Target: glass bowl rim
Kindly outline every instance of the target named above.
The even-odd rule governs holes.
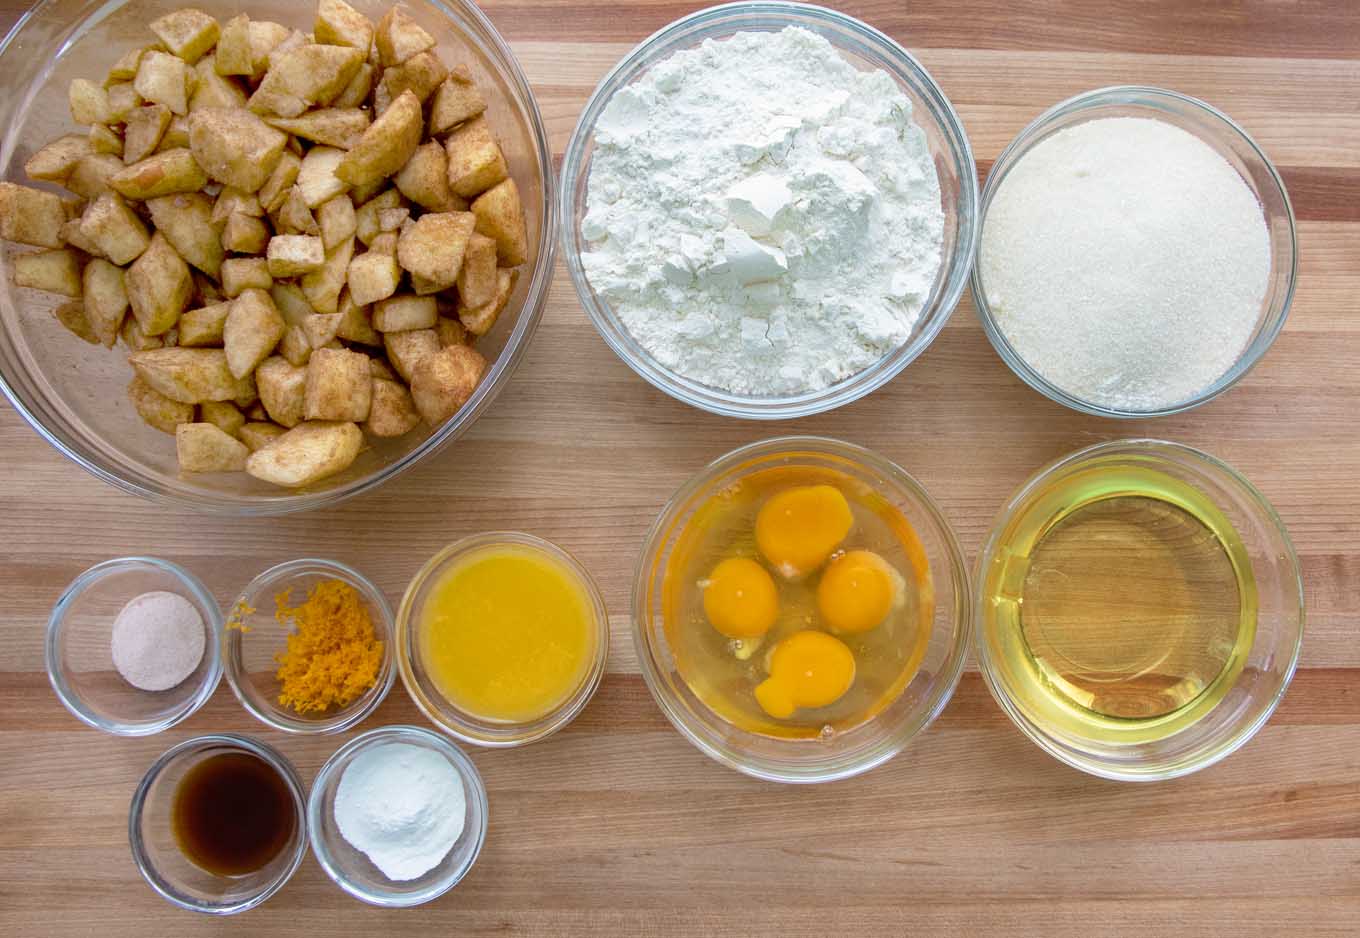
[[[895,758],[934,723],[953,697],[962,678],[971,645],[973,592],[967,560],[953,527],[925,486],[895,461],[866,447],[829,437],[791,434],[743,445],[706,464],[682,484],[661,509],[645,535],[633,576],[631,631],[641,674],[654,701],[674,728],[699,751],[720,764],[759,780],[790,784],[816,784],[837,781],[863,774]],[[793,772],[773,763],[755,763],[714,745],[692,730],[682,708],[674,703],[662,677],[649,636],[650,608],[647,598],[651,589],[650,562],[664,547],[678,510],[730,468],[759,457],[777,457],[781,452],[822,454],[854,461],[883,473],[911,497],[912,502],[926,513],[938,530],[954,584],[953,623],[955,635],[948,649],[947,666],[939,671],[934,697],[915,711],[925,715],[914,732],[871,749],[865,758],[827,771]]]
[[[205,515],[228,517],[277,517],[334,505],[372,490],[408,471],[421,460],[435,455],[464,434],[479,419],[513,377],[542,318],[555,268],[558,246],[557,181],[547,129],[531,85],[511,47],[474,0],[424,0],[451,27],[450,7],[455,7],[484,30],[484,36],[470,39],[504,69],[514,93],[513,106],[523,109],[540,170],[544,209],[538,260],[531,274],[522,309],[497,359],[489,364],[486,375],[462,410],[408,452],[366,475],[330,489],[274,495],[224,493],[201,488],[191,493],[164,490],[153,479],[131,479],[79,451],[77,444],[68,444],[66,432],[49,429],[37,413],[28,407],[3,371],[0,375],[0,392],[29,427],[58,452],[96,478],[120,490],[160,504],[186,508]],[[0,41],[0,61],[20,39],[29,25],[58,0],[36,0]],[[66,45],[89,24],[97,26],[109,13],[106,4],[66,27]],[[131,0],[119,0],[120,7]]]
[[[222,733],[201,735],[182,741],[161,754],[144,774],[130,802],[128,827],[130,846],[136,866],[144,879],[158,895],[171,904],[188,911],[220,916],[233,915],[260,906],[284,887],[300,867],[308,845],[307,820],[307,793],[295,768],[289,759],[269,744],[242,734]],[[151,786],[171,763],[182,756],[214,746],[246,752],[269,764],[284,781],[293,800],[296,822],[300,829],[292,858],[274,879],[258,894],[230,905],[216,906],[197,903],[174,894],[152,862],[140,831],[140,824]]]
[[[993,518],[986,538],[978,552],[973,578],[974,649],[980,671],[992,697],[1015,726],[1039,748],[1061,762],[1087,774],[1114,781],[1151,782],[1174,779],[1205,769],[1233,754],[1253,738],[1275,712],[1288,689],[1299,664],[1306,623],[1306,606],[1301,566],[1292,539],[1272,503],[1251,482],[1228,463],[1200,449],[1181,443],[1146,436],[1103,441],[1057,457],[1036,470],[1010,494]],[[1280,686],[1255,718],[1222,734],[1225,742],[1199,757],[1168,770],[1152,766],[1117,767],[1101,757],[1078,752],[1056,740],[1019,710],[1006,687],[996,676],[986,645],[984,578],[985,567],[995,553],[1000,532],[1037,486],[1066,468],[1121,450],[1168,461],[1167,453],[1178,454],[1190,462],[1222,474],[1245,493],[1262,524],[1279,536],[1284,549],[1283,558],[1293,580],[1292,596],[1298,614],[1289,616],[1294,633],[1292,650],[1281,672]]]
[[[572,723],[592,700],[607,671],[611,628],[602,592],[590,572],[573,553],[552,541],[526,532],[508,531],[486,531],[455,540],[432,555],[410,581],[403,595],[397,615],[394,641],[397,646],[397,669],[408,694],[425,716],[438,728],[464,743],[486,748],[515,748],[545,739]],[[589,670],[578,689],[555,710],[534,721],[504,725],[507,732],[525,728],[523,735],[507,739],[486,735],[461,716],[462,711],[426,692],[415,676],[408,647],[414,636],[415,597],[423,586],[458,558],[478,550],[499,545],[516,545],[546,555],[558,562],[580,582],[590,602],[596,623],[596,651]]]
[[[489,801],[484,780],[472,759],[448,738],[428,728],[403,724],[395,724],[375,728],[359,734],[342,745],[323,764],[314,779],[307,802],[307,838],[313,855],[328,877],[349,895],[371,905],[388,908],[407,908],[427,903],[447,893],[462,881],[479,859],[489,829]],[[464,785],[467,801],[477,803],[479,824],[472,850],[466,861],[428,889],[405,897],[363,888],[344,872],[320,834],[322,826],[321,805],[325,793],[342,760],[359,751],[383,742],[397,742],[417,739],[433,747],[452,762]]]
[[[1109,86],[1086,91],[1057,102],[1032,120],[1011,140],[992,165],[978,203],[978,243],[970,278],[970,289],[977,315],[994,350],[1021,381],[1051,400],[1070,409],[1093,416],[1132,420],[1169,416],[1195,409],[1217,398],[1242,380],[1266,355],[1282,331],[1290,313],[1297,284],[1299,258],[1297,221],[1287,189],[1275,164],[1251,135],[1225,112],[1198,98],[1162,87],[1133,84]],[[1221,127],[1245,144],[1250,152],[1259,160],[1280,199],[1287,228],[1289,264],[1283,295],[1265,311],[1267,316],[1279,305],[1274,322],[1252,339],[1226,373],[1196,395],[1184,401],[1155,410],[1132,411],[1106,407],[1070,394],[1048,381],[1014,349],[996,320],[982,284],[981,240],[989,207],[1005,175],[1027,154],[1054,122],[1077,112],[1121,105],[1154,107],[1157,100],[1187,106],[1199,121]],[[1215,141],[1197,132],[1193,135],[1221,155],[1222,150]],[[1271,255],[1274,262],[1277,253],[1272,241]]]
[[[370,700],[358,706],[358,700],[326,719],[306,720],[288,717],[275,709],[263,710],[243,691],[240,682],[245,679],[238,671],[236,657],[227,650],[245,639],[240,630],[224,626],[221,634],[222,658],[226,679],[236,698],[249,714],[270,728],[296,735],[328,735],[342,732],[357,726],[380,706],[392,689],[396,675],[392,645],[395,637],[393,612],[385,594],[366,575],[344,563],[326,558],[303,557],[273,565],[254,577],[241,591],[231,608],[231,618],[247,598],[274,583],[311,574],[330,575],[354,587],[379,620],[374,626],[384,639],[384,657],[377,683],[364,696],[377,688]]]
[[[828,412],[867,396],[893,380],[932,345],[962,300],[977,252],[980,231],[979,192],[975,159],[967,132],[955,108],[931,73],[901,43],[862,20],[823,6],[786,0],[741,0],[700,9],[672,21],[633,47],[600,79],[583,108],[564,151],[562,181],[557,190],[560,238],[563,256],[575,292],[592,325],[619,359],[656,389],[681,402],[716,415],[753,420],[785,420]],[[926,322],[920,333],[859,372],[821,390],[786,396],[740,395],[699,384],[663,366],[639,346],[636,354],[623,327],[614,328],[591,289],[575,245],[574,197],[575,181],[581,176],[587,139],[593,139],[598,118],[616,91],[643,66],[685,48],[674,43],[718,20],[738,32],[747,18],[784,18],[790,26],[818,22],[851,32],[919,81],[921,87],[912,89],[939,110],[941,134],[953,163],[959,168],[958,235],[952,257],[941,259],[941,271],[952,262],[956,268],[951,279],[942,284],[936,303],[922,310],[917,323]]]
[[[154,735],[175,726],[199,710],[215,693],[224,671],[221,649],[224,621],[221,607],[202,581],[180,564],[152,556],[134,555],[105,560],[85,570],[65,588],[49,614],[44,643],[44,655],[48,679],[58,699],[71,714],[90,727],[116,736],[139,737]],[[209,660],[209,666],[196,691],[176,713],[156,721],[141,723],[105,719],[91,712],[65,676],[61,660],[60,641],[66,625],[67,614],[73,602],[111,574],[148,567],[177,581],[190,595],[197,609],[209,611],[209,621],[205,622],[209,632],[204,651]]]

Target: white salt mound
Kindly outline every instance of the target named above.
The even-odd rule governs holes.
[[[1247,184],[1219,153],[1191,133],[1162,121],[1138,118],[1105,118],[1074,125],[1040,142],[1011,169],[991,202],[983,232],[979,262],[987,298],[1002,332],[1018,354],[1045,379],[1073,396],[1104,407],[1135,412],[1167,408],[1190,400],[1229,370],[1251,339],[1259,318],[1271,268],[1269,236],[1262,208]]]

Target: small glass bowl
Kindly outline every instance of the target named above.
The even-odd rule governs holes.
[[[633,596],[633,636],[644,680],[664,714],[686,739],[714,760],[756,778],[787,783],[819,783],[848,778],[879,766],[899,753],[942,712],[960,680],[969,644],[971,592],[963,554],[948,522],[924,488],[896,464],[867,449],[836,440],[814,437],[783,437],[739,448],[705,467],[673,496],[652,526],[638,561]],[[934,595],[929,640],[921,664],[897,699],[860,726],[819,739],[778,739],[740,729],[713,712],[690,688],[681,675],[665,632],[663,593],[669,559],[679,537],[695,511],[720,492],[753,473],[774,467],[829,468],[866,484],[901,513],[915,531],[928,564]]]
[[[81,574],[65,591],[50,614],[45,649],[47,674],[59,699],[72,714],[90,726],[115,735],[142,736],[158,733],[188,718],[211,697],[220,680],[223,668],[220,651],[223,617],[216,600],[198,578],[174,563],[151,557],[129,557],[102,562]],[[117,671],[112,660],[111,643],[112,625],[119,612],[132,599],[148,591],[168,591],[190,600],[202,617],[205,634],[204,656],[193,673],[173,689],[158,692],[144,691],[132,686]]]
[[[977,313],[987,335],[1000,357],[1023,382],[1056,402],[1080,412],[1111,418],[1142,418],[1164,416],[1193,409],[1217,397],[1246,375],[1270,348],[1283,327],[1292,302],[1297,272],[1297,239],[1293,210],[1281,176],[1256,142],[1227,115],[1199,99],[1154,87],[1120,86],[1088,91],[1059,103],[1031,122],[1004,150],[989,173],[981,198],[978,257],[973,267],[971,286]],[[988,208],[1007,175],[1039,142],[1064,129],[1086,121],[1113,117],[1140,117],[1160,120],[1192,133],[1219,153],[1243,179],[1262,206],[1271,244],[1271,269],[1260,315],[1253,334],[1235,364],[1215,382],[1190,399],[1165,408],[1146,411],[1122,411],[1076,397],[1048,381],[1013,349],[989,304],[983,272],[982,248]]]
[[[1148,439],[1132,439],[1097,444],[1066,456],[1039,470],[1005,503],[978,558],[975,607],[978,663],[991,693],[1010,719],[1043,750],[1073,767],[1104,778],[1128,781],[1153,781],[1178,777],[1210,766],[1239,749],[1264,725],[1282,698],[1298,663],[1305,622],[1303,587],[1297,556],[1281,519],[1264,496],[1230,466],[1205,453],[1180,444]],[[1002,648],[1008,633],[987,593],[992,572],[1005,564],[1007,543],[1016,525],[1037,509],[1036,495],[1071,474],[1120,467],[1151,468],[1197,489],[1209,498],[1235,530],[1244,547],[1255,583],[1258,608],[1254,641],[1241,671],[1226,695],[1207,713],[1174,735],[1151,741],[1109,742],[1059,729],[1026,706],[1016,690],[1021,680],[1006,664]]]
[[[196,737],[172,747],[151,766],[133,795],[129,816],[129,837],[133,857],[143,877],[163,899],[185,910],[216,915],[233,915],[261,905],[286,884],[301,864],[307,845],[305,791],[291,762],[270,746],[245,736],[224,734]],[[191,768],[209,757],[232,752],[246,753],[267,762],[284,780],[292,797],[296,821],[292,835],[276,856],[261,869],[243,876],[220,876],[204,871],[192,863],[179,848],[173,828],[173,808],[178,785]]]
[[[305,558],[280,564],[263,572],[247,586],[230,611],[224,631],[223,656],[227,680],[242,705],[260,721],[275,729],[298,734],[329,734],[345,731],[359,724],[381,704],[395,681],[393,613],[384,595],[368,578],[349,566],[332,560]],[[285,650],[291,627],[278,622],[274,615],[276,595],[290,590],[290,603],[299,604],[316,584],[335,578],[355,588],[367,606],[376,635],[383,644],[383,659],[375,684],[346,707],[318,714],[302,714],[278,704],[280,685],[277,679],[275,655]]]
[[[453,543],[432,557],[411,581],[403,598],[397,620],[398,665],[405,688],[424,714],[440,728],[468,744],[500,748],[516,747],[544,739],[570,723],[584,710],[602,681],[607,664],[609,640],[608,616],[600,590],[584,566],[566,550],[542,538],[519,532],[492,532],[475,535]],[[596,631],[593,661],[578,688],[557,709],[529,723],[511,723],[487,720],[456,707],[439,692],[422,661],[418,632],[424,605],[441,574],[473,552],[500,545],[516,545],[543,554],[577,578],[591,602]]]
[[[931,344],[955,308],[965,288],[976,247],[978,190],[975,162],[966,133],[955,110],[933,78],[905,48],[875,28],[839,12],[814,5],[786,2],[738,2],[707,8],[678,19],[635,47],[600,83],[586,105],[565,152],[559,197],[564,257],[580,301],[604,340],[625,363],[651,384],[680,401],[717,414],[753,419],[789,419],[832,410],[873,392],[899,374]],[[581,257],[590,247],[582,232],[596,124],[615,93],[676,52],[744,32],[775,32],[790,26],[802,27],[825,38],[856,68],[885,70],[913,104],[913,121],[923,129],[939,176],[944,222],[940,269],[910,339],[868,368],[828,388],[792,396],[750,396],[734,394],[696,382],[658,363],[632,336],[607,301],[594,290],[585,273]]]
[[[489,813],[487,793],[481,776],[471,759],[449,740],[427,729],[413,726],[388,726],[365,732],[346,743],[329,758],[315,778],[307,806],[309,839],[314,855],[327,875],[343,890],[363,902],[389,908],[409,907],[432,901],[456,886],[476,863],[487,834]],[[334,815],[335,796],[345,769],[363,750],[391,743],[404,743],[435,751],[446,758],[457,771],[463,783],[466,799],[466,816],[463,831],[447,855],[433,869],[415,880],[400,882],[387,879],[365,854],[351,846],[339,831]]]

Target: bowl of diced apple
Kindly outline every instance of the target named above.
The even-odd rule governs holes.
[[[53,446],[90,472],[132,493],[213,512],[246,515],[275,514],[318,507],[372,488],[459,437],[488,406],[516,367],[542,313],[556,249],[554,184],[545,127],[525,76],[489,19],[469,0],[201,3],[193,9],[162,0],[41,0],[0,45],[0,387],[18,412]]]

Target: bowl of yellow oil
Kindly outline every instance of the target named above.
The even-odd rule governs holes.
[[[566,549],[524,532],[491,532],[460,540],[436,554],[410,582],[397,617],[398,669],[404,684],[420,709],[439,727],[469,744],[507,748],[540,740],[564,727],[583,710],[599,686],[605,672],[609,641],[608,618],[600,591],[585,568]]]
[[[664,714],[699,749],[723,764],[761,779],[798,783],[831,781],[865,772],[895,756],[942,711],[961,675],[968,642],[971,596],[963,556],[948,522],[923,487],[892,461],[861,447],[823,437],[785,437],[743,447],[707,466],[670,499],[650,531],[636,572],[632,624],[642,674]]]
[[[1026,482],[1003,508],[979,557],[974,605],[979,663],[992,694],[1016,725],[1044,750],[1080,770],[1115,780],[1154,780],[1175,777],[1209,766],[1240,748],[1263,726],[1285,692],[1298,660],[1304,625],[1304,602],[1298,561],[1283,523],[1265,497],[1227,464],[1188,446],[1153,440],[1126,440],[1096,445],[1055,461]]]

